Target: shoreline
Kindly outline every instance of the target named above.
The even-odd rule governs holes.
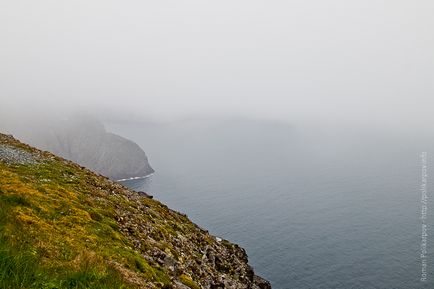
[[[122,179],[116,180],[116,182],[122,182],[131,180],[144,179],[152,176],[155,173],[150,173],[152,174],[149,174],[145,176],[134,177]]]

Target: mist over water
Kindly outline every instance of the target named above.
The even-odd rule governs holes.
[[[246,248],[256,272],[271,280],[276,289],[372,289],[434,288],[432,277],[425,285],[419,282],[421,271],[420,261],[421,226],[420,215],[421,153],[427,150],[429,171],[432,167],[431,149],[434,144],[434,36],[434,1],[375,0],[355,1],[333,0],[297,0],[285,1],[235,0],[203,1],[199,0],[125,1],[112,0],[38,1],[6,1],[0,1],[0,132],[13,134],[20,139],[30,132],[41,136],[70,115],[85,113],[106,123],[108,130],[137,142],[146,153],[156,174],[146,179],[124,182],[134,189],[148,191],[170,207],[188,214],[194,221],[212,232]],[[428,250],[432,261],[434,238],[429,238]],[[433,216],[432,198],[430,194],[429,221]],[[433,180],[428,176],[428,188],[432,188]]]
[[[321,289],[376,288],[386,289],[433,288],[433,279],[424,284],[419,281],[421,272],[420,257],[421,230],[420,209],[421,160],[418,155],[434,144],[429,136],[401,134],[378,130],[312,126],[302,127],[259,121],[229,120],[195,120],[159,125],[152,124],[132,125],[110,124],[109,129],[135,140],[146,150],[156,173],[150,178],[125,182],[131,188],[149,192],[172,208],[188,214],[191,219],[214,234],[237,243],[246,248],[250,261],[256,272],[272,282],[273,288],[282,289],[299,288],[304,289],[317,288]],[[428,248],[431,257],[434,252],[434,239],[429,239]],[[428,171],[432,168],[433,157],[428,153]],[[432,187],[433,181],[428,177],[428,186]],[[433,207],[433,199],[429,199],[429,208]],[[434,215],[429,211],[429,220]]]

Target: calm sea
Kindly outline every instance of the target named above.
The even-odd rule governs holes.
[[[110,124],[107,129],[135,141],[145,150],[156,173],[147,179],[124,182],[133,189],[147,191],[172,208],[185,213],[195,222],[216,235],[237,243],[247,250],[250,262],[256,273],[270,280],[275,289],[372,289],[403,289],[434,288],[434,240],[433,223],[434,209],[432,192],[434,176],[431,172],[434,159],[430,153],[434,144],[427,135],[412,133],[407,134],[376,130],[312,126],[301,127],[262,121],[228,119],[224,120],[193,120],[162,124]],[[420,154],[427,150],[428,177],[428,193],[427,282],[421,282],[422,265],[421,252],[422,231],[421,208],[422,161]]]

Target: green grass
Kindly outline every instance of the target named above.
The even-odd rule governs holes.
[[[89,271],[87,270],[75,272],[65,276],[63,280],[60,280],[59,284],[61,287],[68,288],[86,289],[89,288],[114,288],[119,289],[124,288],[128,288],[125,284],[118,272],[111,268],[106,274],[102,274],[95,272],[91,270]]]
[[[85,171],[74,171],[62,162],[52,161],[36,165],[26,165],[6,166],[0,162],[0,177],[2,181],[0,190],[0,288],[134,288],[138,287],[125,281],[118,270],[111,265],[113,261],[144,280],[156,282],[166,287],[171,285],[171,281],[166,272],[156,264],[150,265],[139,254],[133,250],[129,240],[120,233],[118,224],[115,219],[114,204],[129,205],[123,198],[116,198],[94,188],[95,176]],[[94,256],[90,266],[85,254]],[[73,182],[71,176],[76,176]],[[104,202],[99,205],[98,200]]]
[[[21,252],[16,250],[12,250],[6,247],[4,242],[0,241],[0,288],[36,288],[41,286],[40,282],[42,273],[36,265],[37,261],[32,255],[27,252]]]
[[[44,256],[44,251],[35,249],[32,238],[24,232],[23,225],[14,218],[12,213],[15,208],[22,206],[29,206],[29,203],[25,201],[21,197],[13,195],[7,196],[2,195],[0,198],[0,288],[22,289],[59,288],[129,288],[125,283],[120,274],[114,269],[109,267],[104,271],[98,270],[98,264],[95,264],[92,259],[85,259],[76,270],[56,270],[43,265],[42,259]]]
[[[2,196],[0,196],[0,200],[7,203],[17,205],[25,206],[29,206],[30,205],[28,201],[24,196],[14,195],[7,195],[9,196],[4,195]]]
[[[19,248],[12,248],[10,244],[3,235],[0,239],[0,288],[22,289],[59,288],[105,288],[109,289],[128,288],[121,276],[116,270],[110,268],[105,272],[101,272],[95,268],[91,262],[84,264],[76,271],[67,271],[57,272],[40,265],[41,262],[39,254],[24,245]]]

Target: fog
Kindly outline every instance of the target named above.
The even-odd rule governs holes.
[[[430,128],[434,120],[434,53],[434,1],[407,1],[397,0],[339,1],[335,0],[265,1],[248,0],[187,1],[110,1],[104,0],[82,1],[34,1],[0,0],[0,119],[2,123],[33,120],[43,115],[64,115],[83,110],[105,119],[166,121],[189,117],[211,117],[233,116],[279,120],[290,123],[305,122],[339,122],[414,128]]]

